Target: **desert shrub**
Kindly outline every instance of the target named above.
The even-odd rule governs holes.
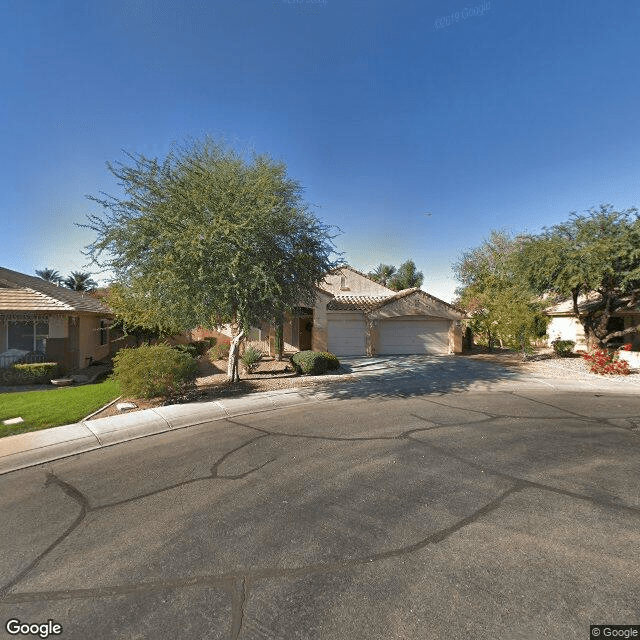
[[[197,353],[196,347],[194,343],[189,343],[187,344],[179,344],[171,345],[172,348],[178,352],[185,353],[192,357],[196,357]]]
[[[56,363],[32,363],[28,364],[15,364],[7,368],[0,369],[0,383],[6,385],[21,385],[40,384],[47,383],[59,373],[59,365]]]
[[[241,356],[241,360],[247,372],[252,373],[255,369],[262,356],[263,355],[261,351],[253,347],[248,347]]]
[[[197,356],[202,356],[206,354],[208,350],[212,347],[215,342],[213,344],[207,339],[202,340],[198,340],[190,343],[195,349]]]
[[[560,357],[567,357],[571,355],[575,346],[575,341],[571,340],[567,340],[555,339],[551,343],[555,353]]]
[[[192,341],[186,344],[180,344],[172,345],[173,348],[179,351],[186,353],[195,358],[196,357],[204,355],[215,343],[215,338],[212,337],[213,343],[209,342],[209,339]]]
[[[630,373],[628,361],[620,360],[617,352],[604,349],[598,349],[590,353],[586,353],[582,356],[590,366],[590,371],[597,374],[606,375],[627,375]]]
[[[322,375],[329,369],[329,361],[323,353],[311,351],[301,351],[290,357],[291,363],[298,373],[313,375]]]
[[[146,345],[132,349],[122,349],[114,357],[114,376],[118,381],[123,395],[141,398],[146,398],[171,395],[182,388],[183,383],[194,378],[197,367],[195,359],[187,353],[176,349],[164,344],[150,346]]]
[[[213,345],[207,352],[210,360],[212,361],[226,359],[228,358],[230,349],[230,340],[223,340]]]
[[[339,369],[340,365],[339,359],[333,354],[329,352],[320,352],[321,355],[327,359],[328,365],[328,369],[330,371]]]

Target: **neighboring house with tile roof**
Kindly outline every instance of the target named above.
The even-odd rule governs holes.
[[[460,321],[466,316],[461,310],[417,288],[396,292],[372,280],[367,276],[349,266],[344,266],[331,271],[318,286],[314,307],[300,307],[297,314],[286,317],[283,330],[285,351],[309,350],[328,351],[340,356],[408,354],[438,354],[459,353],[462,349],[462,331]],[[251,330],[248,342],[274,354],[274,329],[266,322],[262,327]]]
[[[576,344],[574,349],[587,349],[587,345],[583,326],[575,314],[572,299],[565,299],[545,309],[544,313],[551,318],[547,331],[549,344],[556,339],[563,340],[573,340]],[[622,308],[613,312],[608,322],[608,331],[617,331],[640,325],[640,309],[631,307]],[[578,298],[578,309],[581,314],[591,312],[598,309],[601,304],[601,297],[599,293],[593,292],[588,295],[583,295]],[[612,344],[632,343],[635,350],[640,348],[640,335],[637,333],[628,335]],[[620,298],[624,302],[629,302],[630,298]]]
[[[81,368],[92,362],[110,356],[109,320],[112,315],[108,308],[90,294],[78,292],[54,284],[37,277],[24,274],[0,267],[0,367],[5,366],[27,354],[37,354],[46,361],[59,363],[67,369]]]

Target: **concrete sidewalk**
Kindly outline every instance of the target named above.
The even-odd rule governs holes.
[[[211,402],[164,406],[109,417],[83,421],[73,424],[0,438],[0,475],[5,473],[146,436],[232,417],[298,405],[320,403],[332,395],[324,391],[306,388],[298,390],[287,389],[280,391],[257,393],[244,397],[223,399]]]
[[[621,393],[638,393],[637,385],[632,389],[621,389],[620,381],[580,379],[574,376],[538,375],[517,372],[496,364],[449,356],[372,357],[344,358],[341,364],[352,378],[350,382],[338,379],[319,381],[317,386],[254,393],[240,397],[232,397],[209,402],[174,405],[149,409],[6,437],[0,439],[0,475],[20,469],[147,436],[233,417],[289,407],[350,398],[399,397],[467,391],[494,391],[512,387],[547,390],[579,391],[587,389]]]

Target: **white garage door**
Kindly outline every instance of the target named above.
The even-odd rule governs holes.
[[[337,355],[366,355],[366,347],[365,343],[366,329],[366,324],[362,313],[327,313],[328,337],[328,351]]]
[[[381,319],[379,326],[379,353],[383,355],[402,354],[447,354],[449,350],[449,341],[448,334],[450,322],[445,320],[418,318],[408,318]]]

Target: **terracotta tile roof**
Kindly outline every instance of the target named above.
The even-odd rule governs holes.
[[[329,301],[327,305],[327,310],[340,311],[368,311],[377,307],[387,299],[382,296],[378,297],[370,296],[336,296]]]
[[[403,298],[414,294],[418,294],[443,305],[464,316],[464,312],[454,306],[439,299],[425,292],[418,288],[410,288],[395,293],[389,296],[336,296],[329,301],[326,308],[333,311],[361,311],[368,312],[386,305]]]
[[[580,313],[586,313],[598,309],[602,302],[602,296],[596,292],[591,292],[586,295],[580,295],[578,298],[578,308]],[[544,315],[557,316],[574,316],[573,304],[573,300],[569,298],[549,307],[544,310]],[[640,312],[640,309],[634,309],[630,296],[619,297],[619,301],[630,306],[616,310],[616,315],[625,314],[636,314]]]
[[[7,311],[15,312],[24,311],[47,311],[93,313],[107,316],[111,310],[88,293],[80,293],[67,288],[61,287],[37,277],[31,276],[0,267],[0,312]]]

